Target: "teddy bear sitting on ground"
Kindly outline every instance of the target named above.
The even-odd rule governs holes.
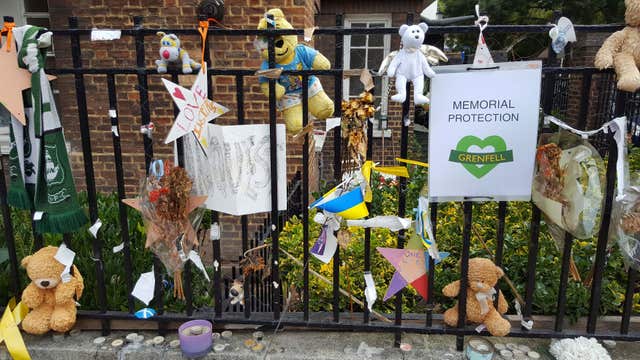
[[[496,292],[494,288],[497,282],[504,274],[503,270],[495,265],[491,260],[480,258],[474,258],[469,260],[469,269],[468,273],[466,315],[467,322],[479,324],[484,324],[489,332],[495,336],[505,336],[510,332],[511,324],[505,319],[501,316],[508,310],[508,305],[502,293],[498,292],[498,305],[497,310],[494,306],[494,296]],[[454,307],[447,310],[444,315],[444,322],[448,325],[453,327],[458,325],[459,307],[458,303]],[[452,298],[458,296],[460,289],[460,280],[448,284],[443,289],[443,294],[448,297]]]
[[[298,44],[297,35],[284,35],[275,38],[275,55],[276,67],[285,70],[328,70],[331,66],[329,60],[318,51],[305,45]],[[302,76],[287,75],[283,74],[278,79],[275,87],[278,110],[283,112],[287,131],[291,133],[298,133],[302,128]],[[309,111],[316,119],[325,119],[333,115],[334,104],[323,89],[319,79],[315,76],[308,76],[308,105]],[[292,25],[284,18],[284,13],[279,9],[272,9],[266,12],[268,16],[272,16],[276,29],[293,29]],[[268,48],[263,48],[260,53],[264,61],[260,69],[264,70],[269,68],[268,57],[269,59]],[[269,96],[269,83],[267,77],[260,77],[259,81],[264,94]],[[262,18],[258,26],[259,31],[266,29],[270,26],[266,18]]]
[[[424,85],[424,75],[432,79],[436,75],[421,50],[428,27],[427,23],[421,23],[418,25],[402,25],[399,30],[402,42],[402,47],[392,61],[388,69],[388,77],[395,77],[395,83],[397,94],[392,96],[390,99],[396,102],[404,102],[406,99],[406,87],[407,81],[413,82],[414,100],[414,105],[421,105],[429,103],[429,99],[423,95]]]
[[[174,34],[166,34],[163,32],[157,32],[157,36],[161,36],[161,41],[160,39],[161,46],[159,50],[160,59],[156,60],[157,70],[158,73],[167,73],[167,68],[169,63],[177,63],[179,60],[182,64],[182,72],[185,74],[189,74],[193,71],[200,71],[201,65],[190,58],[188,52],[180,47],[181,45],[179,38]]]
[[[57,261],[54,257],[58,251],[57,247],[47,246],[33,254],[22,259],[21,265],[25,268],[31,282],[23,292],[22,297],[22,302],[31,309],[22,322],[22,327],[27,333],[39,335],[52,330],[59,332],[66,332],[72,329],[76,321],[76,300],[80,298],[84,288],[83,279],[77,268],[73,265],[68,281],[64,282],[61,276],[65,269],[65,265]]]
[[[640,54],[637,50],[640,45],[640,0],[625,0],[626,9],[625,16],[626,27],[622,30],[614,33],[606,40],[601,48],[597,53],[595,59],[595,66],[600,69],[615,67],[618,80],[617,87],[621,90],[629,92],[634,92],[640,88],[640,72],[637,66],[640,64]]]

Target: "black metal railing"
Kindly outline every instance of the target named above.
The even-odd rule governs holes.
[[[362,322],[341,317],[340,298],[340,247],[333,257],[333,297],[331,313],[312,312],[310,308],[309,267],[303,267],[302,312],[283,313],[283,290],[279,270],[279,236],[288,215],[301,214],[303,229],[303,264],[309,264],[309,134],[300,148],[302,153],[301,176],[288,189],[296,192],[296,211],[278,212],[277,184],[275,142],[277,115],[276,111],[275,80],[269,80],[269,119],[271,139],[272,209],[257,232],[250,236],[247,216],[241,218],[241,238],[243,251],[269,240],[272,248],[261,250],[263,256],[270,259],[271,273],[269,280],[263,281],[261,272],[253,275],[251,281],[244,282],[247,299],[255,299],[242,309],[226,306],[225,297],[230,285],[218,270],[213,273],[213,308],[194,309],[191,267],[187,264],[184,271],[185,313],[165,313],[161,273],[156,271],[155,307],[159,315],[147,321],[156,321],[161,331],[169,321],[183,321],[195,317],[212,319],[219,323],[255,324],[393,332],[398,346],[402,332],[437,334],[454,334],[458,336],[458,349],[462,348],[464,335],[476,334],[475,329],[465,325],[466,286],[461,287],[459,321],[458,327],[444,327],[440,315],[434,313],[433,286],[429,286],[429,298],[423,324],[403,321],[402,291],[395,297],[395,312],[392,323],[372,322],[370,313],[364,305]],[[107,83],[109,109],[117,110],[116,76],[137,75],[141,125],[148,125],[151,120],[148,89],[149,77],[158,76],[155,69],[147,67],[145,56],[145,36],[153,36],[159,30],[184,35],[198,36],[197,29],[145,29],[141,17],[135,17],[133,29],[122,29],[122,36],[135,40],[136,67],[104,68],[84,68],[82,61],[81,37],[87,37],[92,30],[78,28],[77,18],[70,18],[68,29],[53,31],[57,42],[65,37],[69,38],[73,63],[72,68],[52,68],[47,71],[58,76],[74,76],[90,217],[93,222],[98,218],[98,210],[84,75],[105,76]],[[597,326],[615,177],[616,147],[610,134],[603,139],[603,150],[608,151],[607,188],[601,230],[598,238],[587,328],[582,331],[564,331],[563,326],[572,238],[568,236],[565,240],[554,327],[530,330],[514,328],[510,335],[520,337],[567,337],[586,335],[607,339],[640,340],[640,332],[630,327],[637,276],[635,271],[629,270],[620,331],[615,332],[597,331]],[[591,67],[564,68],[559,66],[552,51],[543,69],[543,94],[542,107],[545,113],[567,113],[568,77],[582,77],[577,127],[586,128],[594,76],[604,74],[599,81],[598,118],[601,122],[611,119],[614,115],[635,114],[640,110],[635,101],[627,102],[627,94],[615,91],[611,71],[601,71]],[[345,36],[360,34],[397,34],[397,28],[343,28],[343,17],[336,15],[336,27],[317,29],[314,34],[335,37],[334,67],[329,70],[284,71],[283,74],[303,76],[303,124],[308,125],[308,76],[323,75],[334,78],[335,117],[341,115],[340,103],[343,96],[343,40]],[[95,262],[97,309],[79,311],[81,317],[100,319],[104,333],[110,332],[110,320],[133,319],[134,301],[130,295],[127,303],[128,313],[108,309],[105,279],[111,274],[105,274],[103,266],[103,244],[99,236],[93,239],[93,258]],[[532,210],[523,314],[525,321],[532,318],[541,220],[541,212],[532,204]],[[281,35],[302,35],[304,30],[247,30],[209,29],[205,47],[205,62],[212,65],[209,49],[211,42],[219,36],[242,37],[253,35],[268,38],[269,66],[275,67],[274,39]],[[218,76],[233,76],[236,87],[237,124],[245,123],[245,101],[243,89],[247,77],[254,76],[255,69],[221,69],[209,66],[208,93],[212,94],[211,78]],[[18,265],[12,229],[10,209],[7,205],[5,183],[0,183],[0,207],[3,213],[5,239],[10,253],[11,275],[18,285]],[[127,287],[130,293],[133,284],[131,245],[126,208],[120,204],[119,213]],[[467,276],[474,206],[470,201],[463,204],[464,219],[461,264],[461,277]],[[502,265],[508,204],[501,201],[496,214],[497,225],[495,261],[498,266]],[[112,139],[118,198],[126,197],[120,138],[114,133]],[[492,25],[485,33],[547,33],[551,26],[527,25]],[[409,127],[402,120],[411,113],[408,99],[402,106],[402,118],[389,120],[401,123],[400,156],[407,157]],[[342,173],[342,150],[340,127],[334,133],[334,180],[339,180]],[[429,34],[465,34],[478,32],[476,26],[432,26]],[[576,26],[576,32],[612,32],[622,28],[617,25]],[[405,216],[407,180],[402,178],[399,182],[398,216]],[[371,232],[367,228],[364,239],[364,271],[371,270]],[[153,141],[142,135],[146,170],[154,156]],[[213,259],[222,265],[221,241],[213,240]],[[431,206],[432,224],[437,224],[438,206]],[[368,142],[367,154],[370,159],[375,152],[373,140]],[[169,70],[170,79],[177,82],[181,74],[176,70]],[[116,110],[110,118],[111,126],[120,126]],[[397,247],[403,247],[405,232],[398,232]],[[183,164],[182,143],[178,140],[179,165]],[[212,212],[212,223],[220,223],[220,214]],[[154,258],[155,269],[162,268],[161,262]],[[434,284],[434,271],[429,273],[429,283]],[[241,271],[235,267],[231,269],[233,277]],[[36,238],[36,247],[42,246],[42,238]],[[20,290],[17,284],[12,291],[18,296]],[[433,259],[429,259],[430,269],[434,268]],[[373,130],[370,125],[368,132],[371,139]],[[414,23],[411,14],[406,22]]]

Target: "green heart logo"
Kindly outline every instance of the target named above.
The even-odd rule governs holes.
[[[451,152],[450,161],[461,163],[464,168],[475,177],[479,179],[485,176],[495,168],[500,163],[513,161],[512,151],[507,151],[507,145],[502,137],[494,135],[488,137],[483,140],[475,136],[466,136],[459,141],[455,150]],[[469,147],[476,146],[483,149],[490,146],[494,148],[494,153],[486,153],[476,154],[468,153]]]

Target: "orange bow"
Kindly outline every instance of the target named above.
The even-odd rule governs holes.
[[[0,44],[2,39],[2,34],[6,33],[7,35],[6,51],[9,52],[11,48],[12,37],[12,33],[14,26],[15,28],[15,23],[13,22],[5,22],[1,30],[0,28]]]

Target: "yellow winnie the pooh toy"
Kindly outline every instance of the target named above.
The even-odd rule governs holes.
[[[288,35],[275,37],[275,53],[276,67],[285,70],[328,70],[331,66],[329,60],[315,49],[298,43],[297,35]],[[284,115],[287,131],[291,133],[299,132],[302,128],[302,76],[281,75],[276,84],[276,91],[277,107]],[[320,82],[316,76],[309,76],[308,92],[309,100],[309,111],[314,118],[325,119],[333,115],[334,104],[324,91]],[[285,19],[281,9],[271,9],[266,13],[273,16],[276,29],[293,29],[292,25]],[[269,86],[267,77],[260,77],[261,88],[265,95],[269,96]],[[260,69],[268,69],[268,48],[261,49],[261,55],[264,60]],[[267,18],[262,18],[258,26],[259,30],[268,28]]]

